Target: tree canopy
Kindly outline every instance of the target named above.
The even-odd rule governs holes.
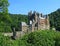
[[[55,11],[49,14],[48,14],[50,18],[50,25],[51,27],[55,27],[57,29],[55,30],[60,30],[60,9],[59,9]]]
[[[0,0],[0,12],[8,13],[8,9],[7,8],[9,5],[8,0]]]
[[[0,31],[4,32],[2,31],[7,29],[5,28],[9,28],[11,27],[7,26],[8,24],[9,26],[12,21],[8,13],[8,8],[9,4],[8,0],[0,0]]]

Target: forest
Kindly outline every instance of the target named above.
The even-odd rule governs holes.
[[[41,30],[29,33],[30,34],[27,33],[23,36],[22,37],[15,40],[14,41],[11,37],[7,36],[5,36],[1,33],[6,32],[12,32],[14,26],[16,29],[16,31],[20,31],[20,23],[22,22],[26,22],[28,25],[28,15],[20,14],[14,14],[8,13],[8,8],[9,4],[8,0],[0,0],[0,46],[60,46],[60,8],[55,11],[50,13],[49,15],[48,13],[50,24],[50,28],[51,26],[50,30]],[[54,28],[56,29],[56,31],[51,29]]]
[[[49,14],[48,14],[50,22],[50,26],[51,28],[55,28],[56,30],[60,31],[60,8],[55,11]]]
[[[13,27],[17,28],[16,29],[16,31],[20,31],[20,23],[22,22],[26,22],[28,25],[28,15],[20,14],[14,14],[8,13],[8,8],[9,4],[8,0],[1,0],[0,3],[0,32],[12,32]],[[49,14],[48,13],[50,24],[51,29],[54,28],[59,31],[60,29],[60,8],[55,11]]]
[[[1,0],[0,3],[0,32],[12,32],[12,28],[15,27],[17,31],[20,31],[19,27],[20,29],[20,22],[22,22],[22,21],[27,23],[28,22],[28,18],[27,15],[19,14],[12,14],[8,13],[8,8],[9,4],[8,0]]]
[[[9,12],[8,16],[4,15],[2,14],[4,13],[0,13],[1,18],[0,19],[0,32],[12,32],[12,27],[15,27],[16,29],[16,31],[20,31],[20,23],[22,22],[26,22],[28,25],[28,15],[18,14],[10,14]],[[54,28],[59,31],[60,31],[60,20],[59,22],[60,18],[60,9],[57,9],[57,10],[49,14],[48,13],[50,24],[51,29]]]

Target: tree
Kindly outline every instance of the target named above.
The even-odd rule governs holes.
[[[8,13],[8,9],[7,8],[9,5],[8,0],[0,0],[0,12],[7,13]]]
[[[50,25],[51,27],[55,27],[57,31],[58,29],[60,32],[60,9],[59,9],[55,11],[50,14],[49,15],[50,21]]]
[[[12,21],[11,20],[8,13],[8,7],[9,5],[8,0],[0,0],[0,17],[2,21],[6,21],[4,20],[8,21]]]
[[[0,0],[0,32],[8,32],[10,30],[11,32],[11,30],[10,26],[12,21],[8,13],[8,7],[9,5],[8,0]]]

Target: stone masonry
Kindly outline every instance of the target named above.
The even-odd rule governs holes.
[[[45,15],[47,16],[42,15],[42,12],[40,15],[39,13],[35,11],[34,10],[33,14],[31,10],[28,14],[28,26],[25,22],[21,22],[21,31],[25,31],[29,30],[33,32],[33,31],[38,30],[47,30],[48,29],[49,31],[50,27],[49,20],[49,16]]]
[[[44,15],[38,13],[34,11],[32,14],[32,11],[28,13],[28,17],[29,21],[28,22],[31,28],[31,31],[40,30],[45,30],[50,29],[49,18],[50,17],[46,15],[44,18]]]

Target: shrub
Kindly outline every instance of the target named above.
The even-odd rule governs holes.
[[[42,31],[44,30],[41,31],[33,32],[28,35],[26,36],[28,37],[24,36],[21,40],[25,42],[21,45],[25,44],[27,46],[55,46],[55,40],[56,36],[54,35],[56,35],[54,31]]]
[[[55,41],[55,46],[60,46],[60,32],[56,32],[56,36],[55,40],[56,42]]]
[[[45,30],[44,32],[43,30],[41,31],[32,32],[29,34],[27,34],[22,37],[22,38],[14,40],[10,39],[10,37],[6,36],[5,36],[0,33],[0,46],[60,46],[60,32],[54,31],[49,31]]]
[[[11,37],[5,36],[0,33],[0,46],[19,46],[18,41],[19,40],[13,40],[9,38]]]
[[[12,32],[10,24],[7,23],[7,24],[2,21],[1,20],[0,27],[0,32]]]
[[[9,26],[0,26],[0,32],[12,32],[11,27]]]
[[[7,37],[6,37],[0,33],[0,46],[3,46],[7,45],[7,42],[9,38]]]

